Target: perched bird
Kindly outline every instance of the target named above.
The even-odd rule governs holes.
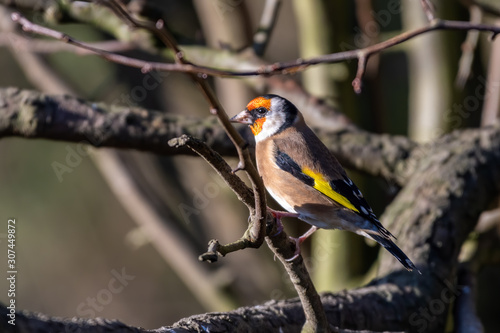
[[[393,236],[379,221],[357,187],[348,176],[338,161],[307,125],[298,109],[289,101],[277,95],[265,95],[251,100],[245,110],[233,117],[231,121],[249,125],[256,141],[256,157],[257,167],[268,193],[289,213],[270,210],[279,222],[283,216],[292,216],[311,224],[312,228],[296,240],[297,252],[293,259],[298,255],[301,243],[319,228],[347,230],[374,240],[385,248],[409,270],[417,270],[414,264],[392,240]]]

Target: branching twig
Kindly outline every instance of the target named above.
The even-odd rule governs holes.
[[[151,32],[162,41],[163,44],[174,51],[176,63],[185,64],[189,64],[189,62],[184,59],[184,54],[178,47],[173,37],[167,29],[166,29],[162,20],[158,20],[155,24],[151,22],[147,21],[143,21],[132,17],[128,12],[126,8],[120,2],[113,0],[102,1],[102,3],[107,6],[120,18],[132,28],[139,28],[144,29]]]
[[[435,18],[434,13],[434,7],[430,0],[420,0],[422,7],[427,18],[431,23]]]
[[[267,220],[270,227],[266,229],[268,237],[266,238],[268,244],[271,249],[284,265],[295,287],[303,305],[306,318],[305,330],[311,329],[315,332],[328,332],[328,323],[320,299],[300,255],[297,259],[290,262],[286,260],[294,255],[294,249],[295,243],[290,241],[284,230],[278,233],[274,224],[272,216],[268,213]],[[237,196],[243,202],[251,209],[254,204],[252,191],[242,182],[240,178],[233,174],[229,165],[223,160],[221,156],[198,139],[183,135],[184,136],[169,141],[169,145],[178,147],[187,146],[207,161],[217,172],[222,177]],[[224,256],[229,253],[250,247],[248,237],[243,236],[242,238],[230,244],[222,245],[216,240],[212,240],[209,244],[208,251],[200,256],[200,260],[211,262],[217,261],[218,254]],[[251,232],[250,227],[245,234]]]
[[[472,29],[492,31],[496,33],[500,32],[500,28],[493,30],[490,26],[482,25],[478,25],[472,26],[466,22],[452,21],[440,21],[433,19],[429,26],[404,33],[387,41],[373,45],[362,50],[355,50],[318,57],[306,60],[306,65],[303,61],[299,65],[294,62],[282,63],[271,66],[269,73],[258,71],[251,74],[242,74],[243,72],[235,72],[229,75],[249,75],[272,74],[283,72],[292,69],[301,69],[306,66],[324,62],[334,62],[343,60],[350,56],[353,59],[357,58],[362,65],[358,70],[358,74],[356,78],[360,81],[364,70],[365,61],[370,55],[414,37],[428,31],[443,29],[449,29],[468,30]],[[255,214],[250,214],[255,218],[260,218],[260,230],[259,235],[263,236],[263,220],[265,212],[265,201],[264,196],[260,197],[260,191],[264,188],[256,182],[261,178],[252,178],[253,174],[248,170],[252,166],[249,157],[248,151],[244,141],[238,141],[241,137],[228,122],[227,116],[203,78],[195,76],[195,80],[200,86],[211,105],[211,112],[218,115],[221,122],[238,150],[240,158],[239,166],[248,172],[253,183],[255,199]],[[300,257],[293,263],[300,263],[297,265],[290,263],[289,267],[285,266],[291,270],[289,273],[298,290],[306,314],[307,322],[311,328],[318,330],[329,330],[325,325],[326,316],[317,308],[321,308],[321,303],[314,290],[314,287],[307,282],[308,276]],[[449,248],[447,253],[456,253],[455,249],[456,245],[461,243],[465,237],[464,234],[471,230],[472,224],[462,216],[467,216],[462,212],[467,208],[463,207],[457,210],[456,215],[450,216],[449,219],[443,218],[437,221],[440,227],[460,228],[457,233],[449,233],[454,235],[457,234],[458,241],[451,244],[446,244]],[[432,246],[428,248],[420,247],[418,250],[428,265],[427,267],[440,267],[439,271],[435,272],[436,276],[444,278],[448,277],[453,267],[449,264],[447,265],[442,262],[443,258],[435,255],[429,256],[435,252],[442,251],[436,246]],[[68,36],[59,32],[38,26],[33,24],[18,14],[12,17],[22,24],[24,28],[42,34],[53,37],[78,46],[89,49],[87,44],[75,40]],[[284,245],[290,243],[283,232],[275,236],[270,237],[268,242],[271,248],[275,248],[276,252],[282,261],[286,258],[291,256],[286,253],[293,251],[290,247]],[[444,203],[448,196],[453,198],[454,202],[446,207],[461,207],[455,203],[461,199],[454,196],[454,189],[443,188],[445,189],[438,195],[431,196],[434,200],[430,200],[427,204],[433,209],[443,209]],[[475,202],[480,200],[496,190],[492,185],[487,186],[484,179],[481,184],[471,185],[475,191],[480,193],[474,197],[475,201],[474,212],[479,210],[476,206],[482,208],[481,204],[485,205],[483,200],[482,204]],[[199,74],[211,74],[200,69],[207,68],[198,66],[184,62],[181,57],[176,57],[176,64],[161,64],[176,66],[177,70],[183,72]],[[483,167],[487,160],[493,163],[498,161],[498,154],[495,155],[491,154],[491,156],[481,155],[481,162],[474,160],[470,162],[470,168],[474,169]],[[430,239],[438,241],[437,237],[430,237],[435,228],[431,225],[434,221],[422,219],[422,223],[425,223],[425,233],[421,235],[426,242]],[[427,184],[412,185],[408,188],[417,188],[420,192],[424,188],[426,189],[434,183],[437,183],[436,179],[440,179],[442,175],[438,172],[433,172],[432,177],[428,178],[434,182]],[[117,62],[127,60],[127,58],[99,50],[95,52],[106,58]],[[414,196],[408,195],[414,193],[404,193],[400,198],[400,202],[412,208],[414,201]],[[393,263],[383,262],[382,271],[386,273],[395,270],[392,267]],[[135,66],[141,68],[145,71],[156,69],[152,67],[155,63],[144,62],[145,66]],[[389,218],[395,219],[398,214],[397,207],[404,206],[400,204],[390,213]],[[465,226],[454,225],[455,219],[462,218],[467,225]],[[486,147],[477,147],[470,145],[469,149],[476,151],[480,150],[483,154]],[[172,43],[175,52],[175,42],[166,35],[167,41],[167,45]],[[451,164],[451,158],[446,166],[451,169],[458,163]],[[456,160],[465,160],[464,156],[457,153]],[[214,243],[210,245],[213,251],[217,251],[218,245]],[[440,154],[429,154],[429,160]],[[430,290],[430,294],[437,295],[437,290]],[[417,223],[412,223],[406,228],[412,228]],[[409,293],[413,292],[414,288],[408,287]],[[443,216],[448,216],[448,211],[444,211]],[[443,163],[438,158],[437,162],[433,160],[434,163]],[[215,73],[219,70],[212,69],[208,69]],[[470,141],[476,143],[480,141],[475,139]],[[259,210],[259,206],[264,203],[264,207]],[[457,171],[452,175],[459,177]],[[497,173],[491,172],[490,178]],[[434,202],[441,203],[435,207]],[[133,59],[137,65],[139,60]],[[415,220],[416,216],[412,216],[411,219]],[[159,31],[162,27],[156,26]],[[235,247],[241,246],[239,242]],[[186,66],[191,66],[189,71]],[[299,271],[304,270],[304,275]],[[269,68],[269,66],[263,66],[263,68]],[[488,131],[494,131],[491,127]],[[459,191],[464,190],[460,186]],[[298,278],[293,274],[299,274]],[[420,170],[421,173],[427,170]],[[413,246],[419,242],[414,242]],[[413,282],[414,287],[417,282]],[[132,18],[131,23],[135,22]],[[408,317],[407,313],[406,315],[402,317]]]
[[[245,235],[239,241],[222,246],[216,241],[211,242],[209,252],[199,258],[210,261],[214,259],[213,252],[223,254],[249,247],[260,247],[266,234],[266,220],[274,221],[272,217],[267,211],[265,189],[261,178],[252,162],[247,144],[229,121],[228,117],[221,104],[205,79],[198,76],[191,75],[205,96],[211,107],[210,112],[218,117],[221,124],[236,148],[239,156],[239,161],[237,169],[245,170],[252,184],[254,201],[253,203],[247,200],[246,204],[250,213],[251,223]],[[279,249],[286,249],[278,253],[273,249],[280,259],[284,263],[302,302],[306,316],[306,321],[302,330],[314,332],[329,332],[328,322],[318,294],[315,289],[311,279],[304,264],[300,262],[302,258],[292,263],[287,263],[286,259],[293,256],[288,237],[283,231],[271,238],[276,240],[273,244]],[[124,17],[136,27],[148,29],[161,38],[165,45],[173,49],[176,55],[176,64],[188,64],[173,38],[163,24],[157,24],[153,27],[146,24],[140,24],[125,11],[117,1],[112,0],[112,9],[119,15]],[[211,166],[227,174],[229,173],[229,166],[223,162],[221,157],[201,142],[185,137],[177,141],[177,144],[183,143],[207,160]],[[241,181],[228,176],[226,182],[234,184],[230,188],[235,192],[243,191],[239,197],[248,196]],[[275,224],[272,229],[274,236],[276,232]]]
[[[254,195],[250,188],[237,176],[232,171],[232,169],[222,157],[222,156],[202,141],[194,137],[185,134],[180,137],[172,139],[168,141],[169,146],[172,147],[178,148],[186,146],[201,157],[211,166],[233,191],[237,195],[238,199],[246,205],[251,210],[255,204]]]
[[[35,139],[39,138],[88,144],[98,147],[109,147],[135,149],[165,155],[194,154],[189,148],[172,148],[165,143],[186,133],[199,138],[223,156],[237,156],[236,150],[223,130],[214,118],[209,120],[179,115],[164,114],[155,110],[88,102],[71,96],[44,94],[35,91],[10,88],[0,88],[0,138],[12,136]],[[418,145],[405,137],[371,133],[363,131],[348,123],[345,116],[336,115],[329,123],[336,123],[331,129],[319,128],[318,133],[322,140],[343,165],[403,186],[411,172],[407,172],[406,159]],[[311,110],[310,114],[318,114],[318,118],[330,109],[316,100],[302,96],[298,101],[302,109]],[[288,91],[283,86],[277,92],[285,96],[291,95],[300,96],[300,92],[295,89]],[[242,132],[248,130],[241,127]]]
[[[364,46],[374,45],[379,41],[380,29],[373,29],[371,28],[373,24],[376,20],[375,13],[372,0],[355,0],[356,12],[356,16],[358,23],[360,29],[364,36]],[[380,54],[373,54],[369,62],[367,58],[366,68],[364,69],[365,73],[373,79],[375,79],[379,70],[380,58]]]
[[[361,52],[360,53],[358,59],[358,64],[357,73],[355,78],[352,83],[353,88],[355,92],[355,93],[360,94],[362,89],[362,78],[365,72],[367,61],[368,59],[366,55]]]
[[[384,222],[407,221],[393,226],[405,250],[412,254],[426,269],[422,277],[401,271],[399,263],[389,256],[382,258],[380,272],[382,278],[365,287],[322,296],[330,322],[339,328],[401,331],[444,331],[447,311],[435,316],[433,321],[425,321],[425,327],[418,324],[412,325],[410,320],[423,319],[420,309],[429,305],[429,300],[442,298],[443,288],[455,288],[451,283],[441,284],[444,279],[451,281],[457,266],[458,249],[474,226],[480,212],[488,207],[489,199],[499,194],[500,169],[496,168],[500,160],[500,128],[500,124],[480,129],[456,131],[427,146],[425,155],[415,156],[418,169],[406,187],[386,210],[383,216]],[[186,318],[173,325],[149,332],[196,332],[201,330],[246,332],[251,331],[274,332],[280,329],[287,332],[299,332],[305,318],[300,302],[295,299],[270,302],[253,307],[242,308],[226,313],[211,313]],[[17,323],[36,322],[40,332],[50,332],[70,325],[69,321],[53,321],[49,318],[17,312]],[[88,325],[79,322],[82,332],[96,332],[96,328],[88,329]],[[464,174],[463,170],[478,170],[475,177]],[[0,314],[4,317],[8,310],[5,306],[0,306]],[[7,333],[14,332],[13,326],[6,324]],[[415,197],[424,197],[428,200],[415,200]],[[294,251],[289,249],[278,247],[284,251]],[[472,195],[462,195],[466,191]],[[454,232],[442,232],[450,229]]]
[[[252,162],[246,141],[241,136],[232,125],[223,107],[214,93],[206,81],[206,77],[201,77],[198,75],[192,75],[192,77],[204,95],[210,106],[210,112],[218,117],[219,121],[234,145],[238,153],[239,159],[237,170],[245,170],[252,184],[254,194],[255,206],[249,207],[252,226],[251,231],[247,234],[250,247],[260,247],[264,240],[265,234],[265,216],[267,207],[266,204],[265,189],[261,179],[255,167]],[[109,1],[110,7],[116,14],[134,27],[146,29],[154,34],[161,39],[163,43],[174,51],[176,55],[175,60],[177,65],[183,66],[192,65],[183,57],[183,53],[170,33],[161,21],[154,25],[148,23],[140,22],[135,19],[123,8],[122,4],[115,0]],[[150,67],[142,67],[149,70],[153,69]]]
[[[177,148],[185,146],[189,148],[204,159],[222,178],[233,191],[241,202],[247,206],[249,210],[253,210],[255,205],[254,193],[240,178],[233,173],[231,168],[223,158],[215,151],[208,146],[203,142],[193,137],[186,135],[182,135],[181,137],[172,139],[168,142],[169,146]],[[210,241],[207,252],[203,254],[198,258],[202,261],[213,262],[217,261],[218,254],[224,256],[229,253],[247,248],[251,245],[248,238],[247,232],[243,237],[235,242],[226,245],[222,245],[216,240]]]
[[[17,51],[27,51],[37,53],[47,53],[70,52],[80,55],[96,54],[94,52],[80,48],[73,45],[61,43],[58,41],[53,41],[30,39],[13,32],[0,32],[0,46],[7,46],[12,48]],[[135,44],[116,40],[111,40],[107,41],[103,41],[88,44],[97,49],[102,49],[108,52],[120,52],[129,51],[135,48]]]
[[[150,62],[124,56],[104,51],[91,46],[88,44],[77,40],[66,34],[44,27],[34,24],[18,13],[12,15],[13,20],[21,24],[24,30],[57,39],[77,46],[93,52],[107,60],[122,64],[127,66],[139,68],[146,72],[151,70],[164,71],[181,72],[195,74],[200,78],[204,78],[207,75],[223,77],[252,76],[264,75],[265,76],[290,73],[305,70],[307,67],[324,63],[335,63],[352,59],[358,59],[361,53],[368,57],[372,54],[377,53],[428,32],[439,30],[458,30],[463,31],[474,30],[491,32],[495,35],[500,33],[500,27],[486,24],[474,24],[462,21],[442,20],[435,19],[426,26],[402,33],[385,41],[360,49],[346,51],[324,55],[307,59],[299,59],[291,61],[259,66],[256,70],[246,70],[240,71],[224,70],[188,63],[172,63]]]

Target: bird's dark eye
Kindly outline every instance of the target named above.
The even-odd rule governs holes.
[[[261,115],[265,114],[267,111],[267,109],[263,107],[260,107],[256,109],[257,113]]]

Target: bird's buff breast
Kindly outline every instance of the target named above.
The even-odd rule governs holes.
[[[299,219],[311,225],[313,225],[319,228],[328,229],[350,229],[345,226],[346,222],[340,216],[341,210],[330,205],[326,206],[322,205],[316,205],[313,203],[306,203],[300,206],[294,206],[288,201],[286,196],[276,195],[271,188],[267,188],[269,193],[278,203],[282,207],[289,212],[299,214]]]
[[[270,159],[265,158],[266,147],[261,147],[257,151],[257,166],[266,188],[269,193],[286,211],[299,214],[299,219],[316,226],[320,228],[330,229],[343,228],[338,224],[341,220],[334,218],[338,215],[340,208],[334,202],[323,195],[318,191],[311,187],[306,186],[293,176],[282,170]]]

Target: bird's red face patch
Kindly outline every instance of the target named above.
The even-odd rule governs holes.
[[[256,136],[262,131],[262,129],[263,125],[266,119],[267,118],[263,117],[255,120],[255,121],[250,127],[251,130],[255,137]]]
[[[250,111],[257,108],[262,107],[266,108],[268,111],[271,107],[271,100],[263,97],[257,97],[248,103],[247,108]]]
[[[256,98],[249,102],[246,109],[253,114],[255,109],[261,109],[270,110],[271,106],[271,100],[267,98],[261,96]],[[254,123],[250,126],[252,133],[256,136],[262,131],[264,122],[266,121],[266,117],[262,115],[259,115],[259,117],[255,119],[255,115],[254,118]]]

